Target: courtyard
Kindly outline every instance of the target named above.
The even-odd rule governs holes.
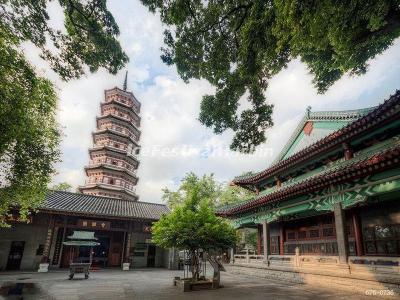
[[[223,288],[216,290],[208,290],[184,293],[172,285],[172,277],[177,276],[182,276],[182,271],[171,271],[164,269],[144,269],[125,272],[114,269],[92,272],[88,280],[84,280],[82,276],[77,275],[75,279],[71,281],[67,279],[68,270],[60,270],[47,273],[28,273],[20,272],[0,274],[0,282],[1,290],[0,299],[50,299],[66,299],[70,300],[81,299],[179,299],[318,299],[322,298],[329,299],[373,299],[377,297],[366,295],[366,291],[349,286],[332,286],[325,288],[287,282],[226,273],[222,273]],[[7,289],[11,286],[16,290],[16,286],[23,287],[23,295],[7,295]],[[385,297],[390,299],[395,297]]]

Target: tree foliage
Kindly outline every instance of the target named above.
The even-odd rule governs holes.
[[[55,119],[57,98],[52,83],[45,79],[37,76],[31,66],[26,62],[25,58],[14,49],[11,38],[0,35],[0,118],[1,122],[0,133],[0,226],[5,225],[7,213],[10,206],[19,206],[22,217],[26,216],[28,209],[37,207],[44,198],[47,185],[53,172],[53,163],[59,159],[59,147],[60,134]]]
[[[159,12],[162,22],[170,27],[165,32],[162,60],[169,65],[175,64],[180,75],[184,81],[203,78],[209,81],[216,89],[215,95],[204,95],[201,104],[200,121],[208,127],[212,127],[215,133],[219,134],[228,129],[232,129],[236,133],[231,144],[231,149],[249,152],[266,140],[265,129],[273,125],[271,114],[274,107],[267,102],[265,95],[269,80],[286,66],[290,60],[299,57],[307,66],[314,77],[313,81],[319,92],[323,93],[344,74],[362,74],[366,72],[369,60],[387,49],[400,34],[400,0],[387,0],[375,1],[369,0],[321,1],[273,0],[234,0],[216,1],[182,0],[163,1],[155,0],[140,0],[153,12]],[[239,100],[244,94],[251,105],[239,114]]]
[[[181,182],[180,186],[176,191],[172,191],[167,188],[164,188],[162,197],[163,201],[167,203],[170,208],[174,209],[176,206],[181,205],[194,189],[198,189],[199,197],[207,201],[211,207],[215,207],[244,201],[249,199],[254,196],[254,193],[238,186],[231,186],[228,184],[218,182],[214,177],[213,174],[200,177],[191,172],[185,175]]]
[[[175,247],[181,250],[188,250],[191,258],[192,266],[192,279],[197,280],[199,276],[199,260],[200,250],[208,252],[214,250],[222,250],[235,245],[236,239],[235,229],[226,220],[216,216],[207,193],[204,193],[204,186],[202,182],[198,181],[197,183],[193,184],[184,196],[180,204],[176,204],[170,214],[162,216],[160,220],[155,223],[152,228],[152,238],[155,243],[161,247],[168,248]]]
[[[102,67],[115,74],[128,60],[116,38],[120,31],[111,14],[107,9],[105,0],[58,0],[65,15],[64,30],[54,30],[49,25],[48,0],[0,0],[0,201],[0,226],[6,225],[8,211],[11,205],[19,207],[22,218],[26,217],[29,209],[35,209],[44,198],[48,184],[54,171],[54,164],[59,158],[60,129],[56,121],[57,95],[54,86],[49,80],[37,75],[35,69],[28,62],[20,48],[22,43],[30,42],[41,50],[41,56],[63,80],[78,78],[88,70],[92,72]]]
[[[237,251],[241,251],[247,249],[251,250],[255,250],[257,249],[258,239],[258,234],[257,229],[252,228],[252,229],[247,228],[237,229],[237,240],[236,249]]]
[[[63,191],[67,192],[72,190],[72,185],[67,182],[61,182],[57,184],[52,186],[51,189],[57,191]]]

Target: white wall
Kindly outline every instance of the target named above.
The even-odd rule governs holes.
[[[20,268],[22,270],[37,270],[41,257],[41,255],[36,255],[36,251],[40,244],[44,244],[46,239],[47,231],[47,226],[43,226],[24,224],[15,224],[8,228],[0,228],[0,270],[5,270],[12,241],[25,241],[25,245]]]

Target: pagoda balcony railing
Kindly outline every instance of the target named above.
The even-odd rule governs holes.
[[[98,184],[105,185],[111,187],[121,187],[130,191],[134,193],[136,190],[135,185],[131,184],[132,183],[127,183],[124,181],[118,181],[120,182],[115,181],[114,183],[109,183],[109,180],[105,178],[104,178],[101,180],[97,180],[90,178],[85,181],[86,186],[87,185],[94,184]]]
[[[104,147],[108,147],[113,149],[111,150],[117,150],[115,151],[123,152],[127,153],[127,146],[123,147],[115,147],[113,142],[98,142],[97,144],[93,144],[92,149],[100,148]]]
[[[95,168],[100,167],[109,167],[109,168],[117,171],[121,171],[125,172],[129,175],[133,177],[137,177],[137,170],[130,170],[126,168],[121,166],[117,166],[112,164],[106,163],[97,163],[93,164],[89,164],[89,166],[86,166],[85,169]]]
[[[126,121],[130,123],[139,131],[140,123],[132,119],[126,118],[128,117],[121,116],[113,112],[106,112],[101,116],[104,117],[109,116],[118,118],[119,119]]]
[[[139,155],[137,154],[127,152],[129,147],[124,148],[122,147],[115,147],[112,142],[102,142],[104,143],[93,144],[91,148],[93,150],[99,149],[104,147],[108,147],[112,149],[110,150],[114,150],[120,152],[125,152],[127,156],[128,156],[134,159],[139,162]]]

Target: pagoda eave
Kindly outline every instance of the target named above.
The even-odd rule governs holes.
[[[97,135],[103,134],[107,134],[114,135],[119,137],[130,141],[138,147],[139,147],[139,145],[136,140],[135,140],[127,135],[110,129],[101,129],[103,130],[98,130],[94,132],[92,132],[92,135],[93,137]]]
[[[115,100],[110,100],[112,101],[105,102],[101,102],[100,104],[101,108],[106,105],[114,104],[118,106],[123,109],[128,110],[133,113],[140,119],[140,117],[139,113],[134,110],[133,111],[131,106],[120,102]]]
[[[124,156],[124,159],[129,159],[131,163],[137,167],[138,167],[140,163],[140,161],[136,156],[129,154],[126,153],[126,151],[115,151],[119,149],[108,146],[101,146],[97,147],[94,147],[89,149],[88,151],[91,158],[91,154],[98,152],[104,151],[105,153],[109,152],[112,154],[114,154]]]
[[[90,183],[83,186],[79,186],[78,189],[82,192],[86,190],[90,190],[92,189],[99,188],[103,190],[107,190],[116,192],[127,193],[132,196],[136,198],[138,198],[138,197],[135,192],[130,190],[123,187],[118,186],[109,184],[101,183]]]
[[[108,115],[101,116],[97,116],[96,119],[96,121],[106,119],[113,119],[113,118],[117,119],[117,120],[125,123],[129,126],[133,126],[131,127],[138,132],[140,136],[141,131],[133,122],[125,118],[115,115],[108,114]]]

